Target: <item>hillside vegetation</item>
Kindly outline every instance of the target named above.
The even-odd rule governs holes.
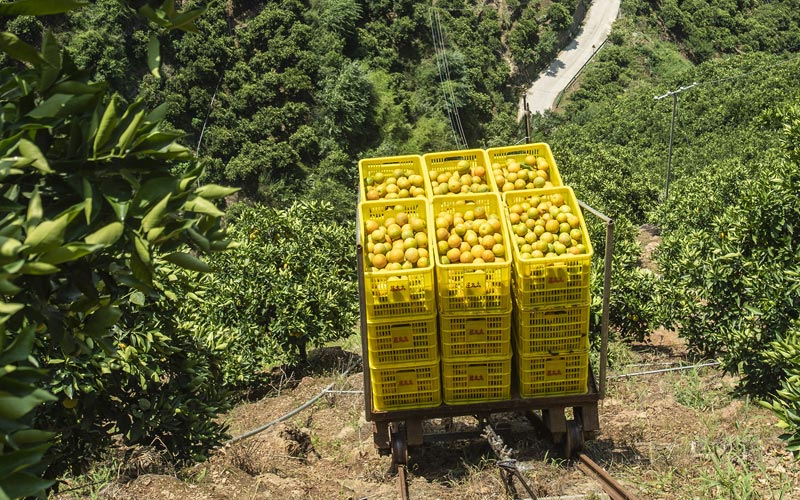
[[[578,1],[488,3],[450,0],[428,4],[406,0],[365,2],[347,0],[200,2],[97,0],[86,5],[64,0],[48,11],[34,2],[0,3],[4,26],[2,88],[3,297],[0,344],[0,390],[14,395],[2,416],[2,453],[15,467],[0,472],[0,487],[27,494],[51,484],[36,478],[80,470],[114,440],[165,446],[178,460],[201,459],[226,436],[217,418],[238,396],[259,394],[263,373],[276,364],[303,361],[306,349],[351,334],[357,313],[353,243],[358,158],[518,143],[525,132],[516,119],[518,85],[545,66],[573,31],[586,5]],[[721,358],[726,370],[743,375],[742,389],[768,401],[786,427],[789,448],[800,450],[799,254],[800,115],[797,82],[800,75],[800,6],[797,1],[632,2],[626,1],[609,40],[555,113],[534,117],[532,142],[550,142],[564,179],[582,199],[616,219],[611,333],[622,339],[644,340],[657,326],[676,327],[699,354]],[[639,268],[638,225],[657,225],[663,237],[655,272]],[[668,198],[664,196],[672,98],[653,98],[697,82],[678,96]],[[600,275],[593,276],[593,336],[598,333]],[[604,229],[591,221],[594,247],[603,248]],[[44,445],[52,436],[31,429],[55,431],[55,446]]]

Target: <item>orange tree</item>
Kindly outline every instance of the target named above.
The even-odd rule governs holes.
[[[307,346],[321,346],[330,341],[348,336],[353,332],[358,308],[355,272],[355,223],[336,221],[340,214],[330,203],[317,201],[305,202],[300,201],[285,209],[277,209],[261,205],[251,206],[237,205],[228,210],[230,236],[244,243],[236,252],[215,254],[210,261],[218,272],[208,277],[213,293],[204,297],[203,313],[208,320],[210,343],[224,345],[228,353],[225,367],[226,381],[233,386],[242,386],[256,382],[264,368],[276,363],[295,363],[305,361]]]
[[[763,126],[782,126],[783,147],[764,150],[759,158],[748,163],[727,161],[705,170],[704,174],[677,184],[669,202],[659,210],[664,223],[665,236],[657,255],[663,270],[663,280],[674,292],[669,306],[670,315],[692,347],[705,354],[718,357],[727,371],[741,373],[743,390],[764,397],[774,397],[773,409],[780,415],[789,431],[786,435],[794,452],[800,450],[797,381],[800,359],[797,348],[800,295],[800,232],[797,225],[800,215],[800,111],[795,106],[778,112],[766,111],[760,119]]]
[[[211,269],[198,255],[230,247],[214,201],[235,191],[221,186],[197,184],[203,168],[186,148],[176,142],[181,135],[163,127],[164,106],[149,110],[141,99],[126,104],[102,82],[92,82],[47,32],[38,48],[27,44],[10,32],[0,33],[0,49],[13,63],[0,72],[0,329],[0,499],[34,495],[53,483],[41,478],[48,464],[52,475],[91,457],[117,433],[127,443],[161,441],[179,458],[197,453],[219,441],[224,430],[212,420],[224,405],[219,385],[218,352],[179,320],[178,314],[192,315],[192,308],[183,306],[196,286],[196,273]],[[160,30],[187,29],[200,10],[180,12],[167,0],[156,8],[142,2],[139,10]],[[0,16],[57,14],[85,5],[80,0],[20,1],[0,4]],[[158,41],[154,35],[148,46],[151,72],[158,73]]]

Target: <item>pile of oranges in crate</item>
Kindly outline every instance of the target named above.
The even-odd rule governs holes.
[[[364,261],[363,284],[372,406],[378,411],[498,401],[515,397],[530,398],[587,392],[588,356],[589,274],[593,251],[582,213],[572,190],[563,184],[548,144],[539,144],[366,159],[360,161],[359,235]]]

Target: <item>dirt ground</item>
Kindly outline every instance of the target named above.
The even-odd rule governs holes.
[[[586,444],[586,453],[641,499],[740,498],[800,498],[800,464],[794,460],[777,438],[779,431],[771,414],[753,402],[732,396],[735,380],[711,367],[623,378],[620,372],[609,373],[607,397],[600,403],[601,434]],[[373,446],[371,424],[365,421],[363,395],[356,392],[330,392],[304,410],[261,433],[220,450],[212,459],[186,470],[163,474],[147,473],[125,483],[111,482],[96,497],[118,500],[149,499],[303,499],[399,499],[396,476],[390,472],[390,458],[379,456]],[[412,452],[409,469],[411,498],[421,500],[508,499],[493,452],[484,439],[435,442]],[[560,459],[560,448],[522,417],[503,413],[497,420],[507,422],[504,442],[512,449],[537,497],[581,496],[600,499],[600,487],[578,470],[573,462]],[[339,375],[349,361],[350,354],[340,349],[327,349],[328,365],[320,368],[323,373],[290,382],[262,400],[237,406],[227,417],[234,437],[272,421],[305,403],[333,383],[333,391],[357,391],[364,386],[360,368],[344,377]],[[690,363],[684,346],[673,332],[654,332],[650,344],[633,346],[625,372],[656,370]],[[465,416],[452,423],[434,419],[425,423],[426,433],[467,429],[478,422]]]
[[[756,402],[735,395],[736,380],[711,366],[670,372],[664,369],[697,364],[675,332],[660,330],[652,333],[649,344],[616,347],[619,367],[608,374],[607,396],[599,404],[601,430],[597,438],[586,443],[585,452],[640,499],[800,499],[800,466],[778,438],[777,420]],[[285,421],[218,451],[209,461],[178,472],[168,466],[143,468],[134,480],[111,482],[86,497],[114,500],[155,499],[229,500],[242,499],[319,500],[398,500],[397,477],[390,472],[390,457],[380,456],[373,447],[372,425],[364,419],[363,380],[359,354],[332,347],[312,353],[314,371],[296,377],[273,375],[272,392],[260,400],[239,405],[226,416],[233,437],[258,428],[300,407],[330,385],[332,391]],[[485,438],[432,443],[411,452],[409,470],[411,499],[418,500],[508,499],[494,455]],[[599,486],[577,469],[575,463],[561,458],[561,448],[520,415],[504,414],[495,416],[504,424],[503,440],[511,449],[536,497],[602,498]],[[425,432],[433,434],[476,427],[477,420],[465,416],[452,422],[437,419],[425,422]],[[643,266],[652,266],[648,255],[657,242],[657,231],[642,230]],[[57,498],[79,498],[80,490]],[[626,374],[657,370],[661,372],[630,376]],[[357,361],[346,377],[340,373]]]

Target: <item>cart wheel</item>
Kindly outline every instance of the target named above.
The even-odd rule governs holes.
[[[582,428],[580,421],[581,420],[576,419],[567,421],[567,431],[564,436],[563,449],[565,458],[569,459],[583,448],[584,440]]]
[[[391,446],[392,466],[392,470],[396,471],[398,466],[402,465],[403,466],[407,465],[408,461],[408,452],[405,431],[405,427],[398,425],[392,425],[391,436]]]

